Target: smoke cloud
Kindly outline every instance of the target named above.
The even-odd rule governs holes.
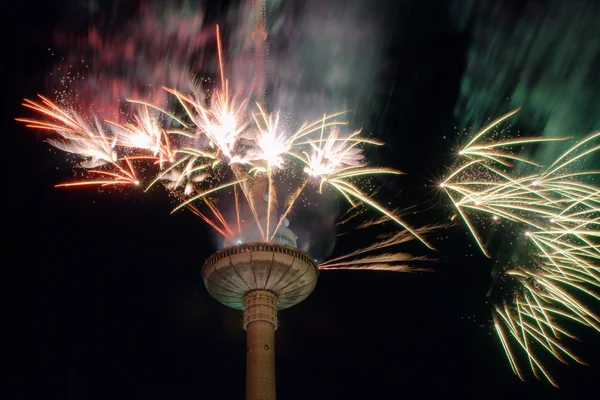
[[[470,41],[467,56],[467,67],[462,78],[460,100],[456,109],[456,116],[464,126],[475,126],[484,125],[488,119],[501,115],[510,108],[523,107],[520,117],[528,126],[542,130],[548,135],[572,135],[583,136],[600,127],[600,103],[596,89],[600,84],[600,38],[595,21],[600,18],[600,3],[584,0],[571,2],[532,0],[521,2],[497,0],[476,2],[454,1],[454,19],[457,27],[469,33]]]
[[[206,25],[206,11],[200,7],[200,3],[183,2],[179,4],[172,2],[141,2],[131,11],[132,1],[127,8],[117,1],[101,9],[99,3],[93,2],[81,3],[82,20],[88,22],[80,27],[59,27],[54,39],[57,54],[64,54],[51,75],[50,85],[61,101],[83,111],[91,111],[106,118],[119,120],[128,98],[149,101],[164,108],[168,100],[167,92],[163,90],[162,86],[183,89],[188,87],[191,73],[200,65],[204,65],[208,54],[214,52],[215,27]]]

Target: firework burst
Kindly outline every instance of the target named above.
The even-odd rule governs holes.
[[[147,150],[151,154],[153,158],[157,160],[161,168],[165,163],[174,161],[174,153],[171,147],[169,137],[160,125],[157,112],[152,112],[147,105],[142,105],[136,115],[134,115],[134,123],[118,124],[110,121],[106,121],[111,127],[116,139],[115,143],[122,147],[124,151],[128,148],[134,152]]]
[[[422,236],[431,228],[414,229],[404,222],[397,211],[388,209],[374,199],[375,193],[362,183],[372,176],[401,173],[390,169],[370,166],[362,152],[362,146],[383,144],[363,137],[359,130],[345,135],[343,130],[348,122],[339,119],[345,112],[330,114],[291,130],[278,111],[270,113],[258,102],[251,108],[249,99],[240,97],[230,91],[225,72],[219,31],[217,26],[220,86],[213,90],[192,83],[188,94],[174,88],[162,88],[176,99],[184,112],[181,116],[151,103],[133,99],[127,99],[136,113],[121,118],[122,122],[104,121],[92,116],[92,124],[72,109],[61,106],[42,96],[40,102],[25,100],[24,105],[42,116],[38,119],[18,118],[29,127],[55,132],[59,137],[48,139],[49,143],[58,149],[75,154],[80,159],[78,166],[87,168],[84,180],[57,185],[61,187],[84,186],[138,185],[146,181],[146,192],[159,183],[179,202],[172,212],[186,208],[200,217],[231,245],[251,241],[276,241],[298,199],[314,187],[321,194],[326,186],[345,199],[350,209],[362,208],[376,212],[378,223],[388,222],[406,230],[379,238],[372,246],[321,264],[322,269],[362,269],[407,271],[409,262],[422,260],[407,254],[389,252],[390,247],[403,243],[409,238],[416,238],[431,247]],[[284,181],[287,194],[280,213],[278,196],[285,194],[278,185]]]
[[[594,292],[600,285],[600,249],[598,224],[600,220],[600,188],[592,183],[598,171],[586,170],[581,167],[585,158],[593,156],[600,148],[596,141],[600,134],[592,135],[576,143],[545,169],[534,161],[518,156],[513,147],[533,143],[567,140],[564,138],[527,138],[479,143],[492,128],[519,110],[515,110],[498,119],[478,133],[458,154],[467,158],[439,185],[451,201],[481,250],[487,257],[491,257],[483,242],[474,219],[487,215],[494,220],[509,224],[526,239],[525,260],[516,268],[508,268],[504,273],[504,279],[512,283],[514,290],[494,307],[493,322],[512,369],[520,378],[525,379],[515,349],[523,350],[528,365],[536,377],[547,379],[552,385],[557,386],[537,352],[545,351],[561,362],[584,363],[563,342],[575,336],[561,326],[561,320],[575,322],[600,331],[600,320],[584,303],[589,299],[600,299]],[[515,161],[534,166],[541,171],[523,175],[510,169]]]

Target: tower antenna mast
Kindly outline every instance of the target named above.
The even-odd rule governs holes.
[[[318,267],[312,258],[306,253],[297,249],[296,236],[286,225],[279,226],[268,243],[251,234],[254,221],[242,226],[243,242],[225,243],[225,248],[207,259],[202,269],[203,279],[208,292],[217,300],[226,306],[243,311],[243,327],[246,331],[246,400],[276,400],[275,367],[275,331],[278,326],[278,310],[288,308],[302,301],[310,295],[316,284],[319,273]],[[251,35],[253,41],[255,63],[253,88],[255,101],[264,103],[266,90],[265,61],[267,34],[265,0],[253,0],[254,25]],[[255,200],[262,201],[265,185],[265,179],[257,176],[253,181],[253,192],[260,197]]]

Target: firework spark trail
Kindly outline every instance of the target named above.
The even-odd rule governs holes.
[[[272,235],[268,240],[271,241],[282,224],[289,214],[298,198],[308,183],[309,181],[307,177],[298,187],[295,192],[291,193],[286,199],[284,204],[285,210],[281,215]]]
[[[238,235],[241,235],[241,226],[240,217],[239,202],[237,190],[237,186],[234,186],[233,188],[235,207],[236,219],[237,223],[237,227]]]
[[[60,150],[78,155],[85,159],[79,165],[83,168],[95,168],[106,164],[113,163],[117,160],[117,154],[114,150],[116,143],[116,138],[110,138],[105,132],[99,120],[94,117],[94,123],[92,127],[82,119],[80,115],[73,110],[67,111],[43,96],[39,95],[43,103],[37,103],[31,100],[25,99],[24,106],[40,113],[58,123],[40,120],[19,118],[15,120],[26,123],[27,127],[54,131],[62,138],[58,139],[51,138],[46,141]]]
[[[127,166],[127,170],[117,162],[113,162],[110,164],[116,168],[117,172],[98,170],[90,170],[86,171],[92,176],[98,176],[102,179],[94,179],[82,181],[59,184],[55,185],[55,187],[95,186],[127,185],[137,186],[141,183],[138,178],[131,162],[127,157],[123,159]]]
[[[337,270],[368,270],[377,271],[400,272],[410,273],[421,272],[431,272],[431,269],[414,267],[410,262],[419,261],[430,261],[425,257],[416,257],[410,254],[396,253],[388,254],[375,256],[371,256],[330,265],[326,266],[319,265],[319,269],[328,271]],[[394,264],[399,262],[403,262],[406,264]]]
[[[206,169],[211,165],[205,164],[199,166],[195,164],[196,157],[191,156],[182,159],[181,161],[187,161],[185,167],[180,170],[176,168],[179,164],[175,164],[157,177],[156,180],[169,181],[165,186],[165,188],[173,190],[183,186],[183,191],[186,196],[190,195],[196,191],[196,183],[202,182],[208,178],[208,173],[195,174],[195,173]]]
[[[91,129],[84,132],[86,136],[57,131],[62,138],[58,139],[51,138],[46,140],[52,146],[66,152],[78,155],[85,160],[78,164],[83,168],[93,168],[113,163],[117,160],[117,153],[114,151],[115,141],[109,139],[98,122],[96,120],[96,124],[99,134],[95,134]]]
[[[270,233],[270,229],[271,215],[274,204],[276,201],[277,193],[274,186],[273,177],[273,173],[272,168],[269,164],[267,170],[268,200],[267,198],[266,232],[267,242],[271,238]]]
[[[267,240],[261,224],[260,219],[253,196],[252,189],[249,185],[249,175],[237,164],[233,164],[231,167],[235,178],[238,182],[247,203],[249,209],[252,215],[253,219],[261,234],[261,238],[264,240]]]
[[[467,158],[467,162],[457,167],[440,185],[449,198],[484,254],[489,255],[470,215],[492,214],[494,220],[501,219],[524,227],[530,261],[516,269],[506,270],[504,276],[515,283],[516,289],[510,294],[511,300],[494,309],[494,326],[513,372],[524,380],[517,357],[511,346],[511,341],[515,341],[525,354],[534,376],[548,380],[553,386],[558,385],[535,354],[538,350],[544,350],[563,363],[569,359],[581,364],[585,363],[562,344],[565,338],[577,339],[558,324],[560,319],[569,320],[592,328],[600,332],[600,318],[583,304],[588,299],[600,300],[594,291],[600,289],[600,230],[600,188],[590,183],[598,171],[580,170],[579,162],[596,154],[600,147],[592,143],[600,134],[596,133],[576,143],[541,172],[524,176],[516,176],[505,169],[515,161],[537,166],[535,162],[517,156],[511,151],[511,147],[534,143],[562,140],[567,138],[532,138],[504,140],[480,144],[476,142],[495,126],[518,111],[518,109],[496,120],[479,132],[458,154]],[[502,171],[493,165],[500,164]]]
[[[203,213],[193,204],[188,204],[186,207],[194,214],[198,216],[216,231],[224,238],[230,237],[229,230],[227,229],[228,225],[225,221],[224,224],[226,226],[220,227],[208,217]],[[211,211],[220,222],[224,221],[224,220],[220,212],[214,207],[209,207]],[[179,201],[185,201],[185,197],[178,192],[174,190],[170,190],[170,194],[179,199]],[[205,204],[212,205],[209,200],[205,199]]]
[[[389,270],[387,271],[406,272],[407,262],[422,261],[433,261],[429,258],[403,253],[392,253],[374,254],[378,251],[391,248],[415,239],[417,237],[407,231],[400,231],[389,234],[379,235],[379,240],[368,246],[338,257],[326,261],[319,264],[319,268],[324,270],[339,269]],[[437,229],[441,226],[426,226],[415,230],[418,235],[424,235]],[[416,268],[412,267],[411,270],[415,272],[424,271],[431,271],[431,269],[425,268]]]
[[[82,131],[83,129],[79,122],[67,111],[63,109],[53,102],[42,95],[38,95],[43,104],[37,103],[28,99],[24,99],[23,106],[31,109],[54,120],[61,122],[62,124],[58,125],[47,121],[18,118],[15,120],[26,123],[27,127],[38,129],[42,129],[56,131],[68,131],[72,133],[77,133]]]
[[[408,241],[413,239],[413,237],[405,232],[401,231],[394,234],[389,235],[381,240],[372,244],[367,247],[356,250],[352,252],[336,258],[327,261],[321,264],[324,267],[336,262],[360,255],[370,252],[393,246],[404,243]],[[428,228],[421,228],[419,233],[425,233],[431,230]]]
[[[222,214],[213,203],[212,201],[205,197],[203,198],[204,202],[227,231],[228,235],[231,237],[235,236],[234,235],[233,231],[225,219]]]
[[[334,179],[329,181],[332,186],[345,196],[352,205],[355,205],[350,198],[355,198],[371,207],[378,212],[386,216],[415,236],[415,237],[429,248],[433,250],[433,248],[424,237],[417,232],[417,230],[411,227],[396,215],[389,211],[374,200],[372,200],[364,193],[354,185],[345,180],[339,179]]]
[[[233,181],[204,191],[197,195],[188,199],[179,205],[174,209],[170,212],[173,213],[182,208],[190,204],[196,200],[201,199],[210,194],[218,191],[241,183],[243,181]]]

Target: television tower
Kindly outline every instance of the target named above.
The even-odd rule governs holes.
[[[224,248],[208,258],[202,269],[203,279],[208,292],[217,300],[226,306],[243,311],[243,327],[247,333],[246,356],[246,400],[276,400],[275,369],[275,331],[278,326],[278,310],[285,309],[299,303],[309,296],[316,284],[319,272],[317,265],[309,255],[297,249],[295,234],[284,224],[277,229],[271,242],[265,243],[253,218],[249,218],[242,228],[243,238],[237,238],[234,243],[226,242]],[[267,34],[265,0],[253,0],[254,27],[251,34],[254,44],[255,68],[254,96],[256,101],[263,102],[265,95],[265,59]],[[254,202],[258,212],[266,217],[266,204],[262,196],[266,191],[265,178],[258,178],[253,181]],[[260,221],[264,231],[267,221]]]

